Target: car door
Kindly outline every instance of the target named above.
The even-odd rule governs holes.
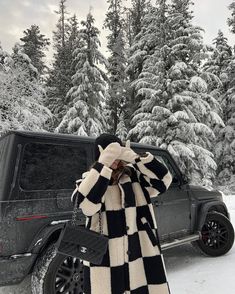
[[[173,177],[172,182],[167,191],[153,199],[153,203],[158,226],[158,230],[160,237],[162,241],[166,240],[170,240],[190,234],[190,200],[189,195],[187,189],[187,185],[180,183],[179,175],[175,169],[173,164],[167,154],[163,152],[162,154],[152,152],[158,160],[165,164],[170,171]]]

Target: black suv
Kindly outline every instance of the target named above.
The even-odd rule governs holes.
[[[90,137],[44,132],[18,131],[10,131],[0,138],[0,170],[1,174],[0,193],[0,285],[16,284],[21,282],[27,275],[31,273],[32,293],[54,294],[59,293],[83,293],[83,264],[79,259],[63,256],[57,253],[56,244],[65,222],[71,218],[73,209],[71,199],[71,195],[75,187],[75,180],[81,178],[82,173],[88,170],[93,162],[94,137]],[[209,190],[203,187],[189,184],[182,174],[172,156],[166,151],[150,145],[135,143],[131,143],[131,148],[138,153],[149,151],[166,164],[173,176],[173,180],[168,190],[163,194],[152,199],[158,225],[161,244],[163,250],[189,242],[197,246],[206,254],[212,256],[219,256],[229,251],[234,241],[234,232],[226,205],[223,201],[222,192],[215,190]],[[85,225],[86,218],[81,211],[78,217],[80,225]]]

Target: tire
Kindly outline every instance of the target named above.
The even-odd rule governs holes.
[[[57,253],[55,243],[52,243],[42,254],[38,259],[34,267],[31,277],[31,288],[32,294],[54,294],[58,293],[73,294],[83,294],[83,265],[79,259],[74,258],[65,256]]]
[[[198,247],[204,255],[213,256],[213,257],[220,256],[225,254],[232,248],[234,241],[234,230],[232,225],[230,221],[226,216],[221,213],[217,212],[213,212],[207,214],[206,218],[201,230],[201,239],[194,242],[192,242],[194,246]]]

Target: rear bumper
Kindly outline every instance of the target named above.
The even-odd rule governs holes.
[[[12,285],[20,283],[29,273],[31,268],[34,263],[35,259],[37,258],[37,254],[19,254],[21,255],[17,255],[8,257],[0,257],[0,286]]]

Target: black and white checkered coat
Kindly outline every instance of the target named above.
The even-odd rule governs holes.
[[[88,171],[82,174],[82,179],[76,180],[76,188],[71,197],[71,201],[74,202],[75,194],[78,198],[78,204],[84,215],[86,215],[86,226],[92,230],[99,232],[99,211],[101,208],[102,216],[102,225],[103,233],[109,237],[108,249],[100,265],[95,265],[83,260],[84,270],[84,290],[85,294],[121,294],[125,293],[138,294],[170,294],[164,262],[158,236],[156,221],[151,198],[164,192],[169,186],[172,181],[172,177],[168,169],[149,152],[146,152],[147,156],[136,158],[134,162],[126,164],[133,170],[131,177],[124,173],[120,178],[117,185],[111,185],[111,179],[112,169],[98,162]]]

